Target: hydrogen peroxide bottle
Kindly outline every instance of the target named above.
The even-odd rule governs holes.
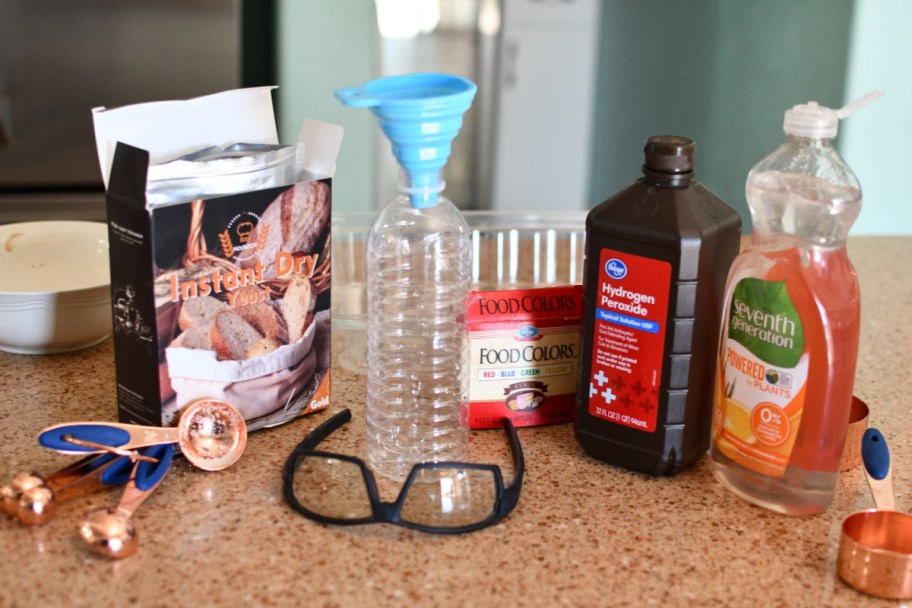
[[[674,474],[696,461],[709,447],[715,369],[724,287],[728,270],[740,247],[741,216],[694,179],[694,142],[684,137],[660,136],[648,138],[642,179],[592,209],[587,218],[586,265],[584,276],[584,310],[575,432],[578,441],[587,453],[612,464],[652,475]]]
[[[403,482],[416,463],[464,460],[468,439],[468,389],[470,357],[466,309],[471,279],[471,253],[469,228],[461,213],[442,193],[445,186],[440,173],[450,155],[451,144],[476,93],[475,83],[447,74],[411,74],[377,79],[361,87],[340,89],[335,94],[346,105],[371,108],[391,143],[394,155],[402,168],[398,195],[380,211],[369,233],[367,247],[368,364],[366,418],[366,450],[371,469],[384,476]]]
[[[751,170],[745,187],[754,227],[749,245],[732,266],[726,289],[710,464],[717,480],[736,494],[757,505],[791,515],[809,515],[826,509],[833,497],[849,420],[860,328],[860,296],[856,274],[845,250],[846,235],[861,209],[862,195],[858,180],[833,146],[840,120],[880,95],[877,91],[838,111],[811,102],[787,109],[784,120],[785,142]]]

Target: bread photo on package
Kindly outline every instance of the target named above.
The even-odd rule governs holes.
[[[177,325],[164,351],[173,400],[162,405],[166,421],[175,418],[185,404],[200,398],[217,398],[233,404],[253,428],[273,425],[327,403],[329,367],[317,363],[329,360],[314,350],[330,346],[314,340],[316,314],[329,314],[330,254],[330,187],[322,181],[311,181],[282,190],[264,208],[250,201],[242,212],[236,204],[224,205],[231,217],[213,209],[211,202],[192,201],[186,245],[168,265],[178,263],[191,272],[184,275],[172,268],[156,277],[159,308],[178,304]]]
[[[330,187],[322,182],[311,182],[305,187],[288,189],[267,208],[258,224],[250,235],[250,239],[258,244],[255,256],[246,259],[242,264],[247,269],[258,263],[263,264],[263,276],[268,279],[275,278],[278,271],[283,276],[294,261],[282,256],[283,252],[296,252],[301,253],[313,251],[316,244],[329,220],[330,212]]]
[[[129,318],[142,322],[143,332],[125,326],[114,335],[119,417],[125,423],[174,425],[186,404],[201,398],[226,400],[244,416],[250,430],[272,426],[330,405],[329,346],[332,175],[341,138],[341,127],[307,119],[295,145],[280,145],[277,141],[269,87],[226,92],[202,98],[93,110],[101,166],[106,178],[112,287],[131,294]]]

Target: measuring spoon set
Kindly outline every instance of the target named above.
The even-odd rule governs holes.
[[[231,405],[217,400],[206,399],[193,402],[183,411],[178,427],[166,428],[103,422],[66,423],[45,428],[39,435],[39,444],[60,453],[83,456],[79,460],[46,476],[31,472],[18,473],[11,483],[0,488],[0,510],[28,525],[41,525],[50,519],[60,503],[115,486],[125,486],[121,499],[116,506],[95,510],[80,522],[78,533],[92,551],[108,557],[121,558],[133,554],[138,547],[138,536],[132,520],[133,513],[161,483],[171,466],[175,443],[190,463],[205,471],[217,471],[229,467],[239,459],[246,446],[247,428],[243,418]]]

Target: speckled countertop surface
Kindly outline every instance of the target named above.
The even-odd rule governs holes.
[[[77,522],[92,508],[114,504],[120,496],[115,490],[63,504],[53,521],[33,529],[0,515],[0,606],[150,605],[221,606],[359,606],[382,605],[437,606],[823,606],[902,605],[867,597],[844,585],[834,574],[840,524],[849,513],[873,506],[860,468],[842,474],[833,506],[822,515],[806,518],[780,516],[746,504],[714,483],[705,460],[674,478],[649,478],[605,465],[584,455],[573,439],[571,424],[519,430],[528,468],[522,495],[516,511],[499,525],[460,537],[435,536],[384,525],[332,529],[303,519],[287,507],[281,497],[280,469],[289,451],[329,413],[321,412],[277,428],[253,433],[241,462],[226,471],[205,474],[181,459],[156,493],[135,514],[142,545],[137,555],[114,563],[87,552],[76,535]],[[912,481],[912,420],[910,404],[912,357],[912,238],[854,238],[848,247],[860,278],[863,297],[862,330],[856,391],[871,407],[871,424],[883,430],[892,447],[898,509],[912,509],[907,489]],[[37,446],[36,435],[44,426],[66,421],[116,419],[111,340],[78,353],[35,357],[0,354],[0,481],[6,483],[21,469],[50,472],[72,460]],[[336,368],[332,412],[351,407],[355,419],[330,439],[329,449],[362,456],[364,379]],[[497,431],[474,431],[469,459],[511,467],[503,434]]]

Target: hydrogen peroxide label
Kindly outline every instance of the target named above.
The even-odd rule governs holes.
[[[786,288],[786,282],[746,278],[737,283],[733,291],[727,326],[727,338],[722,345],[720,381],[725,394],[714,412],[721,430],[715,440],[718,448],[730,458],[753,471],[772,476],[782,476],[785,472],[797,433],[804,404],[809,360],[804,348],[804,332],[801,320]]]
[[[671,265],[666,262],[603,248],[600,255],[600,266],[595,303],[595,313],[591,373],[589,380],[589,414],[617,424],[650,432],[656,429],[663,358],[671,272]]]

